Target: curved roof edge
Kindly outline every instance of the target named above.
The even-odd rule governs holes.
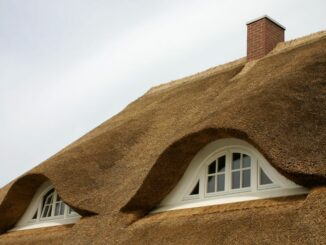
[[[151,169],[141,185],[134,195],[125,206],[121,208],[121,212],[132,213],[146,213],[152,211],[177,184],[183,175],[194,156],[205,146],[215,140],[225,138],[235,138],[243,140],[250,144],[267,159],[270,164],[279,172],[284,176],[298,184],[308,187],[313,186],[309,181],[322,185],[326,183],[324,176],[308,176],[305,174],[298,174],[288,173],[281,169],[276,165],[274,163],[257,143],[246,133],[237,129],[227,128],[206,128],[185,136],[171,144],[159,157]],[[157,183],[160,183],[160,188],[158,188]],[[164,169],[164,175],[161,174]]]
[[[2,200],[0,203],[0,234],[4,233],[15,226],[15,225],[22,216],[28,207],[33,197],[40,186],[44,183],[48,181],[53,184],[54,188],[60,193],[60,190],[58,190],[50,179],[43,174],[26,174],[14,181],[10,186],[8,190],[4,195]],[[94,212],[82,209],[79,208],[72,204],[67,202],[63,199],[65,203],[66,203],[75,210],[82,216],[89,216],[96,215]]]

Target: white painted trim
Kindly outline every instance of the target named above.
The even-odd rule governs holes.
[[[25,225],[25,226],[18,226],[10,230],[9,232],[21,230],[25,230],[41,228],[57,226],[64,225],[73,224],[77,222],[81,217],[79,216],[67,219],[69,218],[64,219],[52,220],[48,222],[33,223]]]
[[[298,185],[284,177],[273,168],[263,156],[255,148],[245,141],[233,138],[222,139],[212,142],[199,151],[190,163],[183,176],[176,186],[164,199],[159,206],[154,212],[159,212],[177,209],[189,208],[245,201],[275,197],[295,195],[307,193],[308,189]],[[247,188],[233,190],[230,186],[231,184],[230,180],[231,171],[230,167],[231,161],[231,156],[232,152],[237,152],[251,156],[251,186]],[[207,166],[213,161],[224,154],[226,155],[225,186],[225,191],[206,194],[206,190]],[[265,185],[259,185],[259,167],[261,167],[266,174],[274,183]],[[200,182],[200,193],[194,197],[189,196],[192,187],[193,187],[199,178]]]
[[[272,18],[267,15],[262,15],[264,16],[261,16],[257,18],[251,20],[246,23],[248,25],[261,19],[266,18],[268,19],[283,29],[286,30],[285,26],[282,25],[278,22]]]
[[[65,204],[66,206],[64,211],[64,215],[52,217],[41,218],[42,206],[43,197],[47,192],[53,188],[52,183],[48,182],[43,183],[36,192],[32,200],[24,214],[17,223],[15,227],[9,231],[13,231],[31,229],[61,225],[72,224],[77,222],[81,217],[80,215],[69,215],[68,213],[69,205]],[[32,220],[32,218],[37,210],[38,210],[37,220]],[[54,211],[52,209],[52,214]],[[56,194],[54,197],[55,198]]]
[[[169,211],[183,209],[200,207],[216,205],[221,205],[221,204],[241,202],[248,201],[263,199],[279,197],[284,196],[292,196],[299,195],[308,193],[306,189],[300,189],[295,189],[272,190],[254,194],[249,192],[251,194],[249,195],[245,192],[239,194],[235,193],[226,197],[222,199],[210,198],[212,199],[194,201],[192,202],[185,202],[181,204],[162,206],[158,208],[150,213],[156,213],[165,211]]]

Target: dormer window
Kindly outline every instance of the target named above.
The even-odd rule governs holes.
[[[68,205],[66,205],[57,193],[54,188],[52,188],[43,196],[42,201],[39,205],[39,207],[35,212],[32,218],[32,220],[36,221],[49,220],[59,218],[64,218],[70,216],[79,215],[71,209]]]
[[[199,194],[200,179],[205,179],[205,196],[208,197],[218,195],[224,195],[242,192],[252,191],[254,188],[252,179],[256,179],[258,177],[258,182],[257,189],[262,189],[266,187],[276,187],[271,179],[264,171],[262,167],[257,163],[252,162],[255,158],[245,151],[239,149],[238,151],[230,149],[230,150],[223,151],[212,157],[212,161],[206,160],[210,164],[204,166],[201,174],[206,177],[199,178],[189,195],[193,197]]]
[[[203,148],[194,158],[188,167],[183,177],[177,185],[162,202],[159,207],[155,212],[177,209],[212,205],[244,201],[282,196],[294,195],[307,193],[307,189],[297,185],[283,176],[274,169],[268,162],[256,149],[246,142],[241,140],[230,138],[215,141]]]
[[[77,222],[81,216],[70,207],[66,204],[65,204],[51,184],[48,182],[41,186],[37,192],[34,196],[30,204],[25,213],[17,224],[13,230],[20,230],[37,228],[44,227],[67,224],[71,224]]]

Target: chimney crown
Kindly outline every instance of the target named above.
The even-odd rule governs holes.
[[[261,58],[271,51],[278,43],[284,41],[284,35],[285,27],[280,24],[265,14],[264,16],[255,19],[247,22],[247,60],[249,61]]]

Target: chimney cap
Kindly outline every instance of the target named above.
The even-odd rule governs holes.
[[[252,23],[262,19],[265,18],[269,20],[277,25],[283,29],[286,30],[286,28],[278,22],[273,19],[267,15],[262,15],[264,16],[261,16],[252,20],[247,22],[246,24],[248,25]]]

